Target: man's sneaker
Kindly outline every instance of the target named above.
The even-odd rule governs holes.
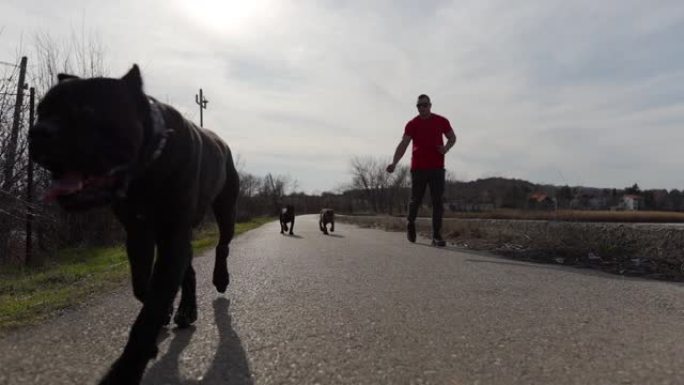
[[[446,246],[446,242],[440,237],[442,236],[434,236],[432,240],[432,246],[442,247]]]
[[[407,238],[410,242],[415,243],[416,239],[416,232],[415,223],[411,222],[410,221],[407,225]]]

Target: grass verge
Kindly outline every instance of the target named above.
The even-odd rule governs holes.
[[[484,250],[513,259],[586,268],[593,268],[616,274],[680,282],[684,282],[684,229],[680,226],[652,224],[595,223],[583,222],[470,219],[449,218],[444,220],[441,234],[453,245],[474,250]],[[363,217],[338,215],[336,220],[366,227],[379,228],[391,231],[406,231],[406,220],[400,217],[378,216]],[[431,218],[419,218],[416,222],[418,232],[429,238],[431,231]]]
[[[453,218],[497,219],[508,220],[543,220],[577,222],[611,222],[632,223],[636,222],[641,223],[679,223],[684,222],[684,212],[658,211],[628,211],[556,210],[547,211],[539,210],[528,210],[498,209],[493,211],[479,212],[444,212],[444,218]],[[423,210],[421,214],[428,217],[431,217],[431,211]]]
[[[4,267],[0,274],[0,331],[35,323],[46,318],[56,311],[81,303],[94,294],[101,293],[121,285],[130,273],[125,251],[121,245],[116,247],[74,248],[60,250],[48,265],[33,269]],[[218,230],[214,227],[198,231],[193,242],[193,251],[195,255],[214,247],[218,239]],[[248,222],[236,224],[236,235],[258,227],[272,220],[272,218],[256,218]]]

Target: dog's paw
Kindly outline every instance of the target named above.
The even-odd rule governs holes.
[[[183,329],[188,327],[196,321],[198,317],[197,307],[195,303],[191,305],[185,305],[179,306],[174,318],[174,322],[179,328]]]
[[[224,250],[220,250],[217,246],[217,253],[214,267],[213,274],[212,282],[216,288],[220,293],[225,293],[230,281],[227,265],[228,248],[226,245]]]
[[[213,281],[212,281],[218,292],[222,293],[226,293],[225,292],[230,282],[229,273],[226,271],[218,271],[220,272],[215,271],[213,277]]]

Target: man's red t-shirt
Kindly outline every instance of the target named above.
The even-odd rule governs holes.
[[[438,151],[438,147],[444,145],[443,136],[452,131],[449,121],[445,118],[437,114],[431,113],[430,117],[425,119],[417,116],[406,124],[404,134],[412,138],[412,153],[411,170],[426,169],[440,169],[444,168],[444,155]]]

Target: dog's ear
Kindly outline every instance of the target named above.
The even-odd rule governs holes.
[[[57,75],[58,81],[60,83],[64,82],[65,81],[79,79],[79,76],[61,73]]]
[[[142,80],[139,68],[135,63],[132,68],[121,78],[131,90],[136,91],[142,90]]]

